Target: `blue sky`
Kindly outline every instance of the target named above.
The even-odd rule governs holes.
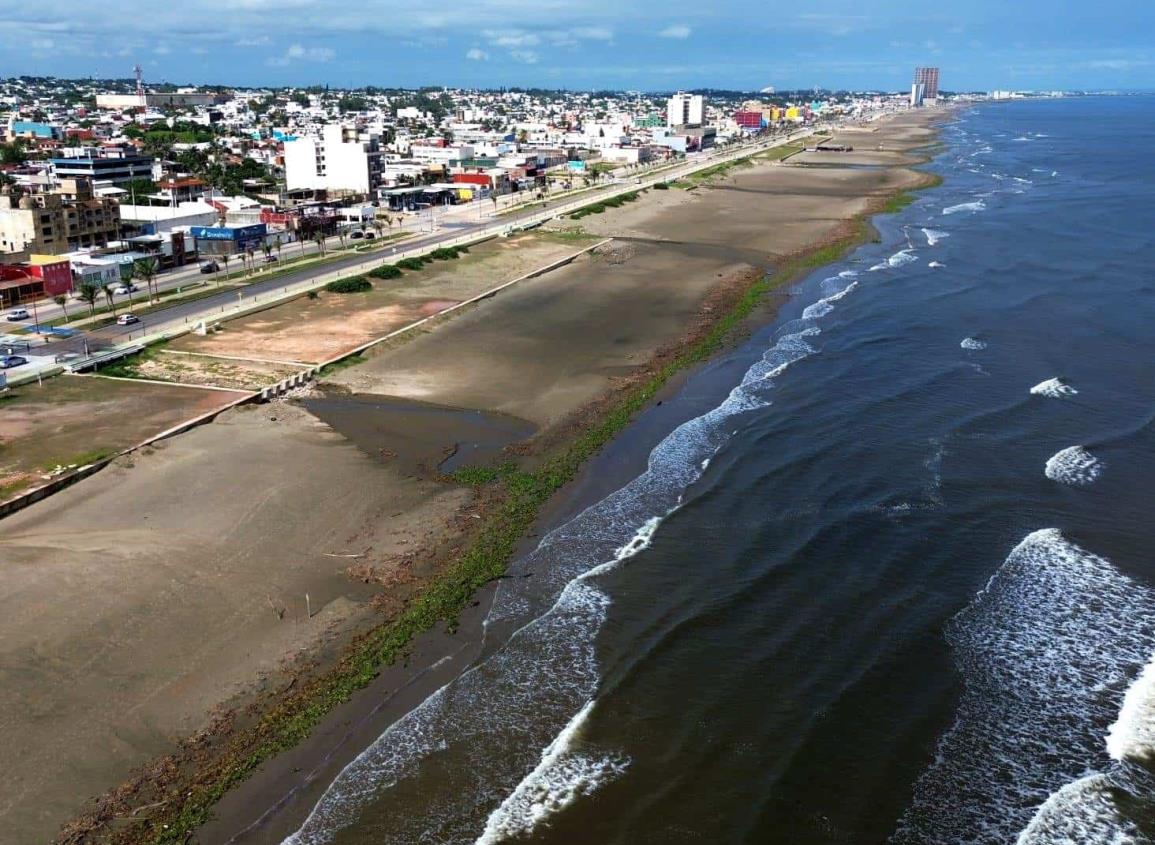
[[[331,0],[4,0],[0,5],[0,75],[127,76],[138,61],[150,81],[255,84],[524,86],[661,90],[679,88],[906,87],[916,64],[940,65],[943,88],[962,90],[1001,88],[1100,88],[1155,89],[1155,26],[1150,25],[1151,0],[926,0],[827,0],[817,3],[741,0],[370,0],[342,3]]]

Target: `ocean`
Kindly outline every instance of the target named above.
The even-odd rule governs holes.
[[[987,103],[958,113],[929,169],[945,179],[900,213],[875,220],[881,238],[798,284],[775,322],[696,373],[593,462],[583,488],[595,504],[562,520],[502,581],[486,621],[483,659],[387,730],[332,782],[290,844],[347,843],[917,843],[1143,843],[1155,841],[1155,523],[1149,516],[1155,488],[1155,162],[1147,155],[1155,130],[1155,98],[1119,97]],[[616,478],[633,465],[632,481],[600,491],[598,478]]]

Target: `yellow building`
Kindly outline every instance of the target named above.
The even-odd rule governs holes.
[[[791,106],[786,109],[785,116],[785,120],[796,121],[801,120],[801,116],[799,108],[795,106]]]

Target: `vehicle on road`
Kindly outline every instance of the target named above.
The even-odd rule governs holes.
[[[22,308],[17,308],[8,312],[6,316],[6,320],[12,322],[29,319],[30,315],[26,309]]]
[[[373,239],[375,236],[373,232],[366,231],[364,234],[364,238],[367,239]]]
[[[352,231],[349,236],[350,239],[361,239],[365,237],[364,233],[357,231]]]
[[[0,369],[8,369],[24,365],[28,363],[27,359],[21,356],[15,355],[2,355],[0,358]]]
[[[208,274],[218,272],[220,268],[217,262],[211,261],[200,266],[199,272],[203,274]]]
[[[136,316],[130,313],[128,313],[119,315],[116,321],[118,325],[132,325],[140,322],[140,319]]]
[[[130,284],[121,284],[113,287],[113,295],[124,295],[139,291],[137,286]]]
[[[276,263],[278,260],[277,256],[270,255],[265,257],[264,262],[268,264]]]

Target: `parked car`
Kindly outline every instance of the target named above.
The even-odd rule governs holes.
[[[364,238],[367,239],[373,239],[375,236],[373,232],[367,231],[364,234]]]
[[[220,268],[217,262],[213,261],[200,265],[200,273],[207,274],[218,272]]]
[[[2,355],[0,358],[0,369],[7,369],[27,364],[28,362],[26,358],[16,355]]]
[[[267,255],[264,260],[266,264],[276,263],[278,260],[277,256],[271,255]]]
[[[131,313],[118,315],[117,322],[118,325],[132,325],[140,322],[140,319]]]
[[[6,320],[12,322],[29,319],[30,315],[26,309],[22,308],[17,308],[10,311],[6,316]]]
[[[130,283],[126,284],[121,284],[114,287],[113,292],[114,295],[124,295],[139,291],[138,287]]]
[[[364,233],[360,231],[352,231],[349,236],[350,239],[361,239],[365,237]]]

